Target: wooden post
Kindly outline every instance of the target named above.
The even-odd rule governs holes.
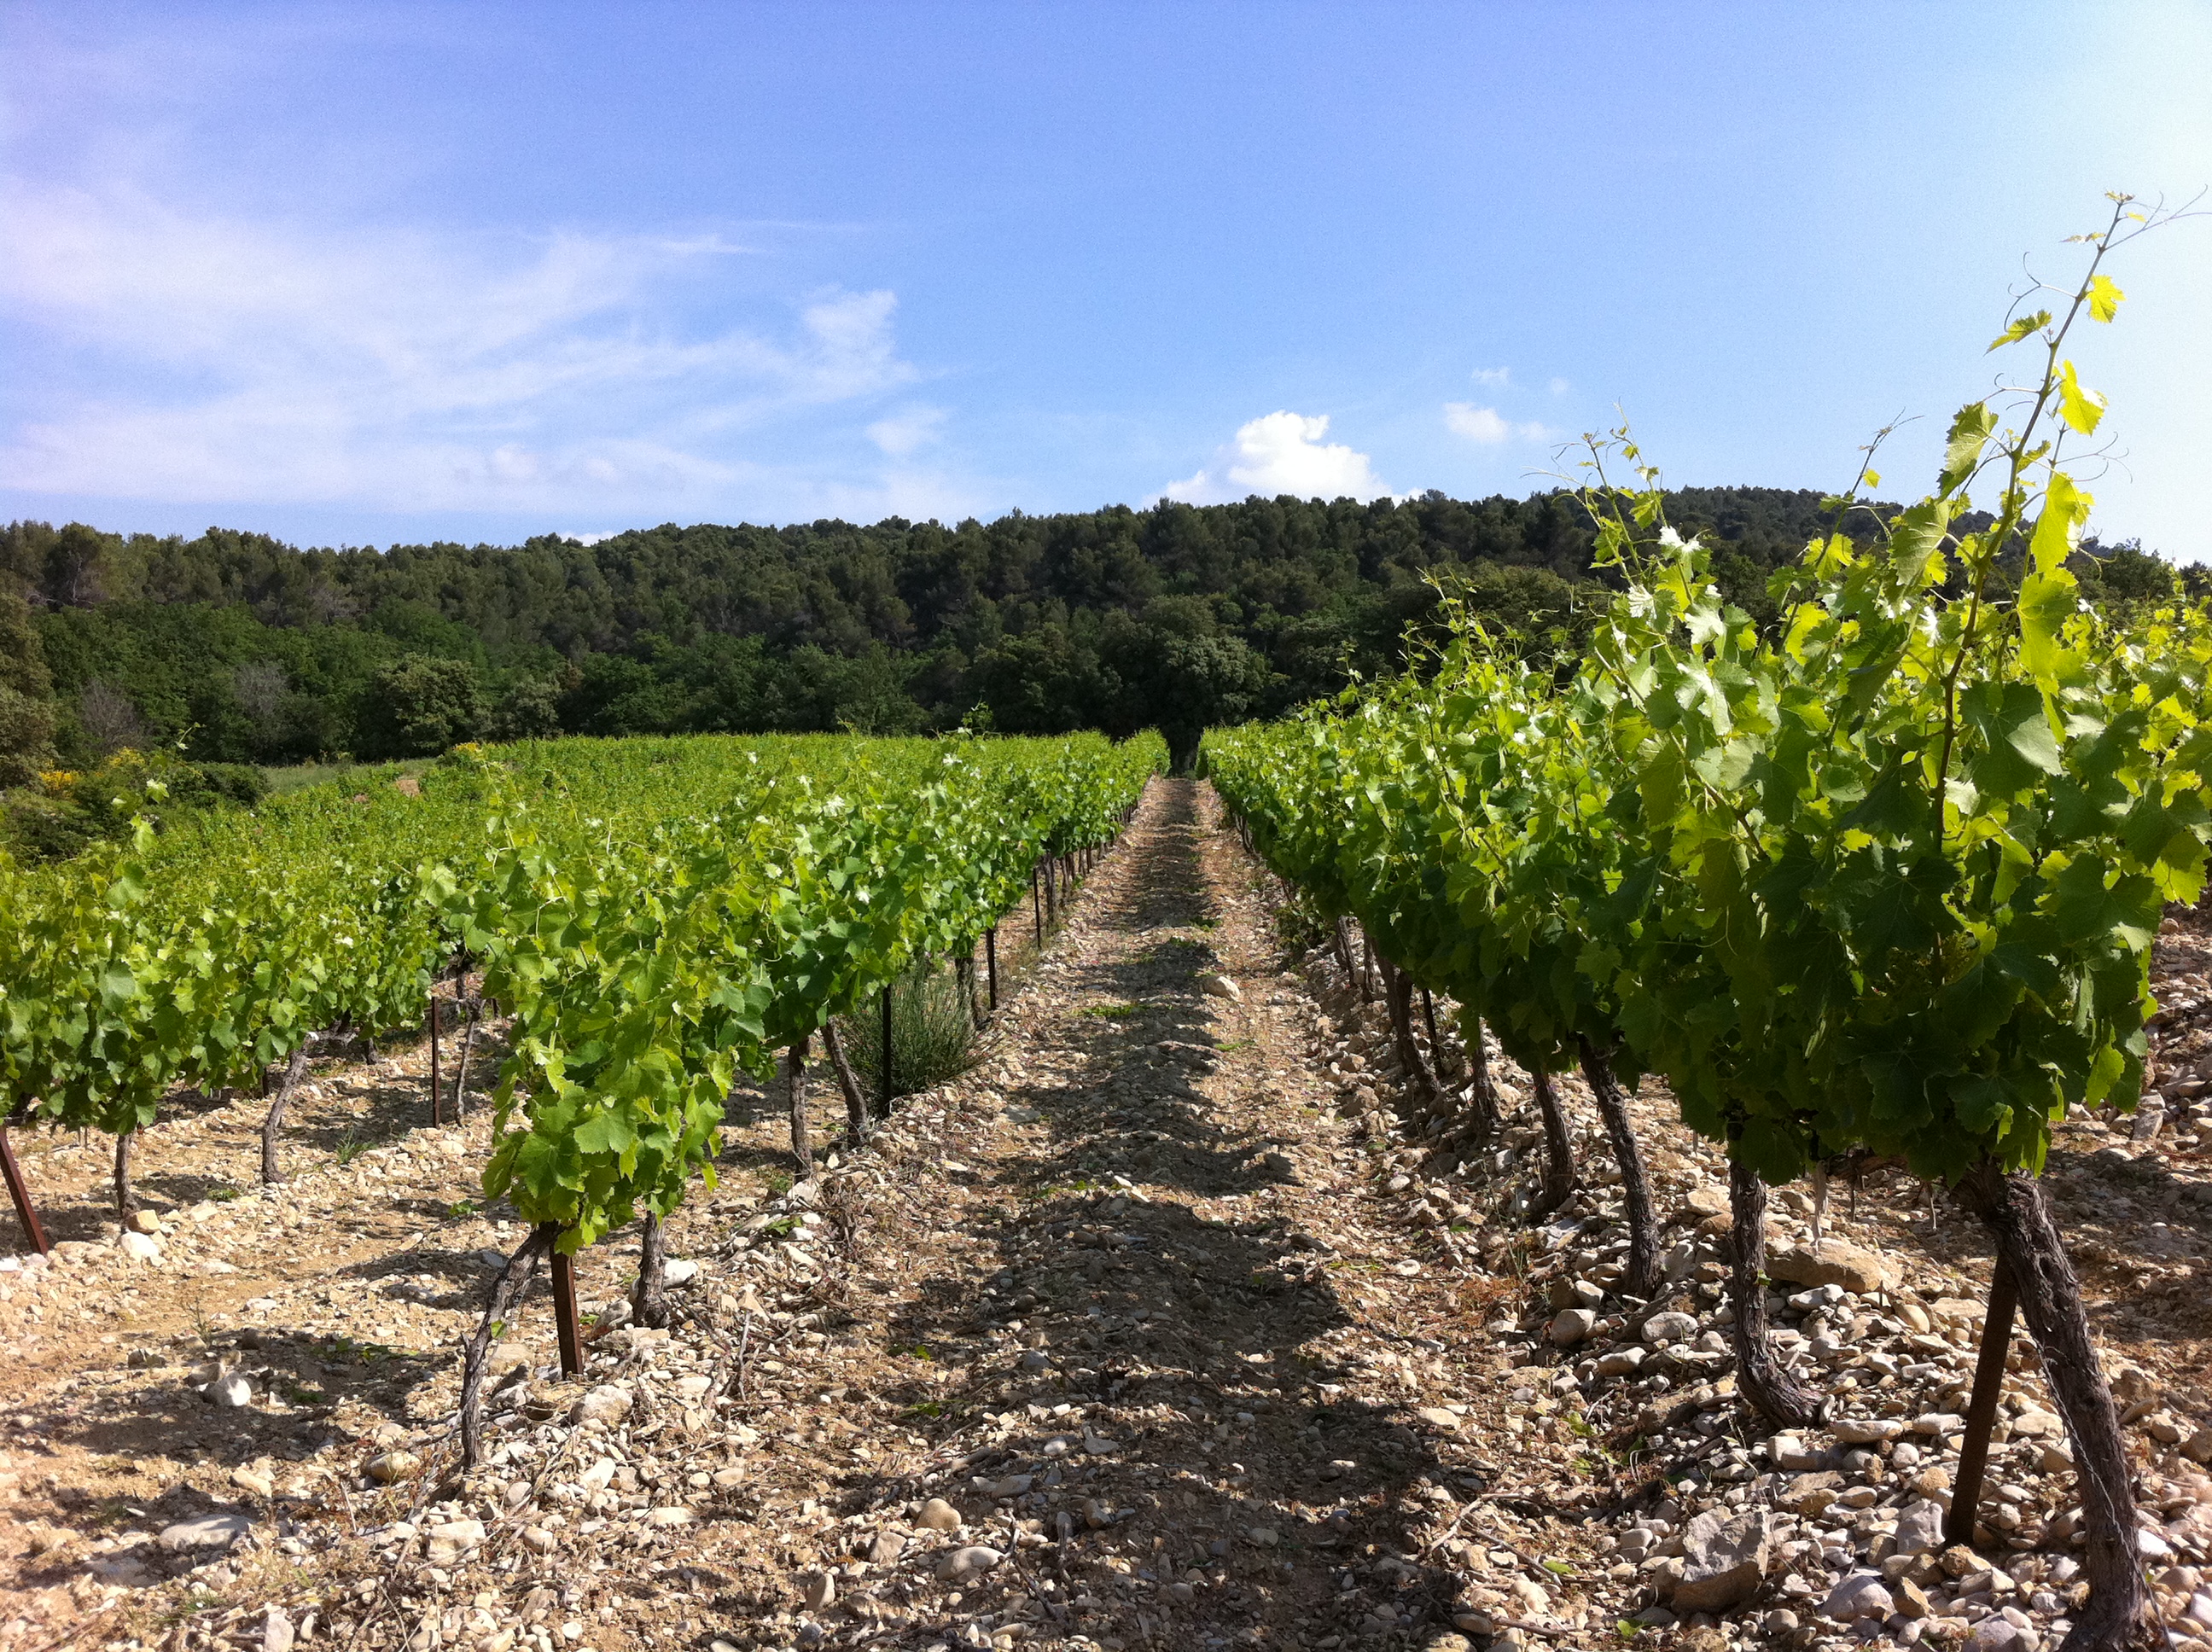
[[[1945,1543],[1972,1547],[1992,1427],[2002,1391],[2017,1299],[2014,1280],[2005,1260],[2000,1255],[1995,1266],[1972,1389],[1945,1530]]]
[[[999,1007],[999,986],[995,943],[996,929],[994,925],[986,930],[986,953],[989,1009],[995,1013]]]
[[[440,1056],[441,1012],[440,1001],[434,988],[428,999],[428,1017],[430,1046],[429,1085],[433,1125],[442,1125],[442,1092]]]
[[[1036,949],[1041,952],[1043,940],[1043,922],[1037,865],[1033,861],[1031,876],[1033,916]]]
[[[893,981],[888,980],[882,991],[881,1024],[880,1102],[880,1116],[887,1120],[891,1115],[893,1099]]]
[[[7,1127],[0,1124],[0,1172],[3,1172],[7,1187],[24,1235],[38,1254],[48,1254],[50,1248],[12,1148]]]
[[[581,1376],[583,1364],[572,1257],[556,1249],[553,1254],[552,1273],[554,1303],[561,1367],[565,1379]]]

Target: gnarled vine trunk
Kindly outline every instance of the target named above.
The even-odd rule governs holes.
[[[1420,1049],[1413,1032],[1411,1005],[1414,984],[1410,975],[1378,951],[1376,956],[1382,981],[1395,1052],[1416,1111],[1423,1113],[1434,1108],[1441,1095],[1441,1089],[1433,1069]]]
[[[559,1231],[557,1224],[538,1224],[508,1260],[495,1281],[483,1317],[465,1351],[459,1418],[465,1467],[475,1467],[481,1457],[482,1390],[486,1358],[495,1331],[511,1318],[542,1260],[550,1251]]]
[[[807,1047],[804,1038],[790,1046],[787,1054],[788,1110],[792,1149],[797,1164],[799,1181],[811,1178],[814,1171],[805,1101],[805,1065]]]
[[[1560,1208],[1573,1193],[1576,1173],[1572,1145],[1564,1113],[1548,1073],[1538,1068],[1531,1075],[1543,1128],[1546,1152],[1544,1179],[1539,1197],[1528,1212],[1531,1220],[1539,1220]]]
[[[2084,1575],[2091,1594],[2061,1652],[2112,1652],[2151,1643],[2142,1564],[2136,1554],[2130,1468],[2114,1402],[2094,1347],[2078,1283],[2038,1180],[2023,1173],[2006,1173],[1985,1160],[1957,1184],[1957,1197],[1986,1227],[2016,1289],[2020,1310],[2042,1357],[2046,1381],[2075,1449],[2084,1525]]]
[[[1440,1031],[1432,994],[1425,986],[1420,991],[1423,1019],[1428,1033],[1431,1066],[1440,1084],[1450,1083],[1460,1070],[1460,1063],[1451,1057],[1448,1046]]]
[[[136,1128],[118,1135],[113,1162],[113,1190],[118,1221],[126,1221],[138,1207],[131,1182],[130,1162],[137,1133]]]
[[[665,1235],[661,1218],[648,1210],[644,1216],[640,1252],[640,1272],[631,1299],[635,1322],[651,1328],[665,1329],[671,1318],[665,1292]]]
[[[864,1144],[869,1133],[869,1119],[866,1102],[843,1047],[842,1039],[834,1021],[823,1023],[822,1036],[839,1084],[847,1109],[847,1137],[848,1146],[856,1148]]]
[[[260,1130],[260,1176],[263,1186],[276,1186],[283,1181],[277,1148],[278,1136],[289,1103],[306,1072],[308,1058],[308,1044],[304,1041],[289,1056],[283,1075],[277,1084]]]
[[[1599,1049],[1588,1037],[1578,1038],[1580,1065],[1597,1102],[1619,1163],[1631,1242],[1621,1286],[1627,1294],[1648,1299],[1658,1286],[1658,1236],[1646,1168],[1627,1114],[1625,1096],[1611,1064],[1611,1053]]]
[[[954,957],[955,973],[959,989],[968,1007],[973,1025],[979,1032],[988,1025],[988,1017],[981,1000],[977,987],[974,957],[974,944],[971,938]]]
[[[483,1011],[482,1000],[471,1000],[464,1031],[453,1090],[454,1114],[456,1121],[465,1121],[467,1086],[476,1039]]]
[[[1763,1273],[1767,1185],[1749,1168],[1730,1160],[1731,1263],[1727,1292],[1733,1315],[1731,1332],[1736,1357],[1738,1389],[1775,1429],[1809,1428],[1821,1422],[1825,1406],[1784,1368],[1774,1352],[1767,1319]]]
[[[1483,1027],[1480,1016],[1462,1005],[1459,1012],[1461,1040],[1468,1069],[1468,1123],[1462,1133],[1465,1148],[1470,1152],[1482,1152],[1496,1139],[1500,1125],[1497,1089],[1488,1062]]]

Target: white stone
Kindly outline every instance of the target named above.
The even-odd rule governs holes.
[[[1893,1598],[1877,1573],[1859,1573],[1846,1576],[1833,1588],[1820,1608],[1821,1614],[1834,1621],[1848,1624],[1863,1618],[1887,1619],[1894,1608]]]
[[[1901,1420],[1892,1418],[1881,1419],[1840,1418],[1831,1422],[1829,1428],[1838,1439],[1847,1443],[1861,1444],[1897,1440],[1906,1431],[1906,1424]]]
[[[426,1528],[427,1557],[434,1564],[446,1564],[458,1559],[482,1545],[487,1530],[482,1521],[471,1519],[445,1522]]]
[[[1552,1343],[1562,1346],[1574,1345],[1588,1339],[1595,1326],[1597,1315],[1588,1309],[1572,1309],[1561,1311],[1550,1322],[1547,1333]]]
[[[996,1567],[1005,1557],[1001,1552],[988,1546],[970,1545],[954,1550],[938,1568],[938,1576],[942,1580],[951,1581],[987,1572]]]
[[[611,1384],[597,1387],[578,1399],[571,1411],[571,1420],[577,1423],[597,1422],[611,1425],[621,1421],[629,1414],[633,1398],[626,1388]]]
[[[1772,1436],[1769,1442],[1769,1454],[1776,1467],[1786,1472],[1799,1473],[1817,1470],[1823,1466],[1826,1454],[1808,1448],[1800,1437],[1794,1435],[1782,1434]]]
[[[1676,1613],[1723,1612],[1741,1604],[1760,1587],[1769,1562],[1771,1545],[1768,1515],[1761,1509],[1731,1519],[1723,1509],[1708,1509],[1690,1521],[1682,1534],[1683,1552],[1672,1602]]]
[[[208,1385],[206,1394],[210,1401],[222,1408],[242,1408],[251,1405],[252,1398],[252,1383],[243,1375],[233,1373],[217,1378]]]
[[[384,1484],[393,1484],[410,1478],[420,1468],[420,1460],[414,1453],[403,1449],[394,1449],[373,1457],[366,1466],[366,1472],[370,1479]]]
[[[932,1497],[925,1504],[916,1517],[915,1524],[926,1529],[944,1532],[956,1531],[963,1523],[960,1515],[955,1507],[941,1497]]]
[[[1934,1501],[1923,1498],[1907,1503],[1899,1512],[1895,1535],[1895,1552],[1910,1555],[1941,1552],[1945,1546],[1943,1535],[1946,1510]]]
[[[1653,1346],[1661,1346],[1684,1341],[1696,1335],[1699,1327],[1694,1315],[1678,1312],[1664,1312],[1651,1316],[1644,1324],[1642,1333],[1644,1342]]]
[[[227,1549],[249,1529],[249,1518],[242,1515],[210,1515],[167,1526],[158,1534],[157,1544],[167,1552],[181,1553],[207,1549]]]

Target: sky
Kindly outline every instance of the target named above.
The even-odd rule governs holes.
[[[960,518],[1269,495],[1527,495],[1571,469],[1573,439],[1626,420],[1670,483],[1840,488],[1873,432],[1904,418],[1879,463],[1892,498],[1929,489],[1948,416],[2021,359],[1984,353],[2025,280],[2072,283],[2112,188],[2179,205],[2212,183],[2212,4],[893,4],[124,5],[0,2],[0,516],[188,535],[214,524],[314,544],[515,541],[672,522]],[[2203,495],[2212,442],[2212,216],[2180,220],[2116,255],[2121,314],[2075,340],[2081,379],[2109,398],[2093,527],[2187,561],[2212,557]]]

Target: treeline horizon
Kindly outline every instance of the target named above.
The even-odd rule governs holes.
[[[20,519],[0,529],[0,785],[21,784],[46,765],[82,768],[129,748],[173,751],[195,762],[268,764],[428,756],[462,739],[703,732],[920,733],[962,726],[1024,733],[1161,729],[1181,761],[1208,725],[1273,714],[1402,665],[1409,641],[1437,622],[1439,584],[1497,628],[1537,646],[1573,647],[1599,586],[1588,515],[1574,494],[1555,489],[1520,499],[1264,500],[967,520],[640,528],[586,544],[550,534],[514,544],[304,550],[259,533],[214,527],[190,539]],[[1715,571],[1729,598],[1767,622],[1767,577],[1835,522],[1814,490],[1739,487],[1671,489],[1670,519],[1722,547]],[[2204,569],[2179,569],[2136,544],[2090,544],[2081,560],[2095,599],[2135,603],[2206,588]]]

